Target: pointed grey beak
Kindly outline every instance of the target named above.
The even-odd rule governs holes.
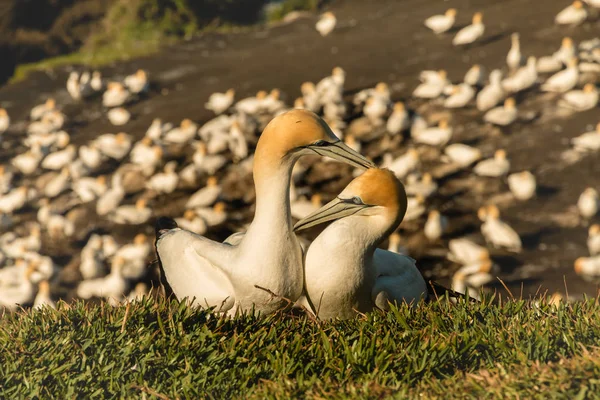
[[[373,163],[360,154],[358,153],[341,141],[331,142],[322,145],[309,145],[307,147],[316,153],[322,156],[328,156],[341,162],[363,169],[368,169],[375,166]]]
[[[294,231],[300,231],[320,224],[329,221],[335,220],[355,214],[365,208],[370,206],[363,204],[355,204],[336,198],[322,207],[296,223],[294,226]]]

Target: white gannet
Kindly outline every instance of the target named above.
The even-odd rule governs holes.
[[[388,109],[388,101],[383,98],[374,96],[367,99],[363,109],[364,114],[371,122],[375,124],[379,124],[382,120]]]
[[[400,156],[394,159],[390,153],[384,154],[382,165],[382,168],[386,168],[391,170],[400,179],[404,178],[411,172],[415,170],[418,166],[420,162],[419,154],[416,149],[410,148],[407,152]]]
[[[501,101],[505,98],[505,93],[502,84],[502,72],[496,68],[489,74],[489,84],[482,89],[477,95],[476,100],[477,109],[480,111],[486,111],[497,105]]]
[[[33,197],[33,189],[29,189],[25,186],[21,186],[16,188],[15,188],[0,197],[0,212],[10,214],[14,211],[18,210],[25,206],[28,200]]]
[[[505,101],[503,106],[494,108],[486,112],[483,117],[484,121],[496,125],[503,126],[507,126],[513,123],[517,119],[518,113],[515,103],[515,99],[509,96]]]
[[[373,164],[343,144],[320,118],[307,110],[293,109],[277,116],[265,127],[256,147],[253,172],[256,191],[256,207],[255,216],[246,233],[236,245],[218,243],[173,226],[173,221],[160,219],[157,223],[157,250],[167,281],[178,298],[195,298],[195,305],[208,307],[215,306],[217,310],[234,314],[239,310],[255,310],[263,312],[272,312],[285,306],[288,302],[282,298],[294,301],[301,295],[303,284],[303,268],[302,251],[298,240],[292,230],[289,199],[290,181],[294,164],[301,155],[315,154],[334,158],[357,167],[368,168]]]
[[[425,203],[425,199],[422,195],[418,194],[413,197],[408,197],[407,202],[407,209],[406,214],[403,221],[413,221],[418,219],[424,214],[426,210]]]
[[[45,307],[56,308],[56,303],[52,300],[51,295],[49,282],[46,280],[41,280],[38,285],[38,291],[34,299],[33,304],[33,309],[40,309]]]
[[[180,228],[200,235],[204,235],[207,231],[208,227],[206,221],[202,217],[198,216],[194,210],[188,208],[184,213],[183,217],[179,218],[175,218],[175,221]]]
[[[51,198],[56,197],[71,187],[71,180],[70,171],[68,167],[63,167],[59,173],[47,182],[43,189],[43,193],[46,197]]]
[[[329,103],[342,103],[345,78],[345,72],[341,67],[337,66],[332,69],[332,74],[324,78],[316,84],[315,89],[319,98],[319,103],[323,106]]]
[[[146,183],[146,188],[153,190],[158,193],[172,193],[176,188],[179,182],[179,175],[175,172],[177,167],[177,161],[171,161],[165,164],[163,172],[160,172],[152,176]]]
[[[445,99],[444,103],[444,107],[449,108],[461,108],[466,106],[475,96],[475,90],[469,84],[463,83],[458,85],[453,86],[451,90],[451,95]]]
[[[192,159],[195,166],[201,171],[209,175],[213,175],[227,164],[228,160],[225,156],[216,154],[207,154],[207,150],[205,142],[196,142],[192,145],[195,146],[196,150],[193,155]]]
[[[99,216],[103,216],[108,214],[115,210],[119,205],[125,196],[125,190],[122,184],[122,177],[117,173],[113,175],[111,183],[111,188],[107,190],[104,194],[100,195],[96,204],[96,212]]]
[[[390,116],[387,121],[386,128],[388,132],[395,135],[401,132],[409,129],[411,125],[410,117],[405,105],[403,102],[396,102],[393,106],[393,110]]]
[[[447,79],[447,73],[444,69],[439,71],[435,72],[435,74],[421,74],[422,83],[418,85],[412,93],[414,97],[428,99],[433,99],[439,97],[443,92],[445,88],[449,85],[449,81]],[[428,70],[423,72],[429,72]]]
[[[486,69],[479,64],[474,64],[466,73],[463,80],[464,83],[471,86],[481,86],[484,84],[486,77]]]
[[[35,266],[27,263],[21,259],[16,260],[16,269],[13,279],[7,280],[0,280],[0,308],[4,307],[12,311],[16,310],[18,305],[25,305],[32,302],[34,299],[35,292],[34,286],[30,279],[31,275],[35,270]]]
[[[30,113],[30,120],[35,121],[41,119],[45,114],[56,109],[56,101],[52,98],[48,98],[46,102],[40,105],[33,107]]]
[[[522,64],[524,60],[520,48],[519,33],[512,33],[511,36],[511,47],[507,55],[506,60],[508,66],[510,70],[514,71],[518,69]]]
[[[324,222],[333,221],[311,244],[306,253],[305,268],[305,285],[307,298],[312,312],[322,319],[341,318],[351,318],[360,313],[368,312],[376,308],[387,310],[390,303],[406,302],[413,305],[427,297],[427,286],[412,258],[377,248],[386,237],[398,227],[407,209],[407,199],[402,185],[391,171],[372,168],[351,182],[336,198],[295,225],[295,230],[305,229]]]
[[[6,131],[10,125],[10,118],[5,108],[0,108],[0,135]]]
[[[292,217],[299,220],[307,216],[317,210],[323,205],[322,198],[320,194],[316,193],[311,196],[310,199],[302,198],[295,200],[291,202],[291,213]]]
[[[555,23],[561,25],[578,25],[585,21],[588,15],[588,13],[581,1],[575,0],[573,3],[558,13],[555,17]]]
[[[130,75],[125,77],[123,82],[126,88],[132,93],[136,94],[144,92],[149,89],[149,81],[147,72],[141,69],[138,69],[135,74]]]
[[[105,155],[118,161],[122,160],[130,151],[132,144],[132,140],[131,136],[123,132],[120,132],[116,134],[103,134],[96,138],[94,142],[98,149]]]
[[[552,56],[560,61],[565,65],[572,59],[577,56],[577,50],[572,38],[568,37],[564,37],[561,42],[561,46]]]
[[[315,84],[312,82],[303,82],[301,85],[301,90],[303,103],[303,107],[302,107],[314,112],[318,112],[321,107],[319,100],[319,96],[316,90]]]
[[[419,195],[425,198],[429,198],[436,192],[438,188],[438,184],[434,181],[432,175],[429,173],[424,173],[420,180],[415,179],[411,179],[410,175],[405,188],[407,195],[411,196],[415,196]]]
[[[81,88],[79,80],[81,75],[76,71],[72,71],[69,75],[66,84],[67,91],[71,97],[75,100],[79,100],[81,97]]]
[[[448,125],[448,121],[444,119],[441,119],[437,127],[431,127],[424,130],[413,136],[413,140],[417,143],[430,145],[433,146],[443,146],[449,142],[452,137],[453,128]]]
[[[119,126],[124,125],[128,123],[131,117],[131,115],[129,111],[122,107],[111,108],[107,113],[107,117],[109,121],[110,121],[112,125]]]
[[[139,234],[134,237],[133,243],[126,244],[115,253],[113,260],[121,258],[123,259],[123,264],[121,269],[121,273],[124,278],[131,279],[140,279],[146,273],[148,265],[147,259],[151,250],[151,245],[146,235],[144,234]]]
[[[457,33],[452,42],[454,46],[462,45],[466,45],[474,42],[480,38],[484,33],[485,27],[482,21],[483,14],[480,12],[476,12],[472,18],[472,24],[467,26],[463,28]]]
[[[576,150],[581,152],[592,151],[596,151],[600,150],[600,123],[598,123],[595,130],[585,133],[570,140]]]
[[[262,111],[262,106],[264,101],[268,95],[266,91],[262,90],[257,92],[255,96],[248,97],[240,100],[234,105],[236,111],[249,115],[255,115]]]
[[[0,195],[7,193],[12,187],[12,181],[14,176],[14,172],[11,170],[9,166],[4,165],[0,165]]]
[[[26,176],[30,175],[37,171],[38,167],[44,156],[39,146],[35,146],[31,149],[14,157],[11,161],[11,165],[22,174]]]
[[[501,149],[494,152],[494,157],[481,161],[475,166],[473,170],[476,174],[480,176],[493,177],[499,177],[507,174],[510,168],[510,162],[507,158],[505,150]]]
[[[455,143],[444,148],[444,153],[450,161],[464,168],[470,166],[475,162],[480,160],[482,156],[481,152],[479,149],[460,143]]]
[[[401,235],[397,232],[393,232],[389,237],[387,250],[391,252],[396,253],[407,256],[409,256],[409,252],[407,248],[402,244],[402,239]]]
[[[107,158],[98,148],[96,144],[93,142],[87,145],[83,145],[78,148],[78,152],[79,158],[86,167],[93,171],[97,170]]]
[[[224,93],[214,92],[216,93],[211,94],[206,104],[205,103],[205,108],[212,111],[218,115],[224,112],[233,104],[235,96],[235,90],[231,88]]]
[[[215,227],[221,225],[227,221],[228,215],[226,208],[226,204],[223,202],[218,202],[211,207],[199,207],[193,210],[198,216],[202,218],[208,227]]]
[[[578,200],[577,205],[580,214],[583,218],[588,219],[592,218],[597,214],[600,207],[600,199],[597,190],[591,187],[587,187],[581,194]]]
[[[520,252],[522,248],[522,242],[517,232],[511,227],[500,219],[500,213],[498,207],[494,205],[491,205],[486,208],[482,206],[478,211],[478,217],[482,220],[481,231],[487,242],[493,245],[494,247],[503,248],[513,252]]]
[[[108,299],[111,304],[115,305],[122,299],[128,288],[128,283],[121,274],[121,270],[125,262],[124,258],[116,257],[112,261],[110,273],[107,276],[99,278],[86,280],[80,282],[77,288],[77,295],[83,299],[88,299],[92,297],[100,297]]]
[[[589,227],[588,234],[587,245],[591,256],[600,255],[600,224],[594,224]]]
[[[103,93],[103,97],[102,102],[103,106],[108,108],[121,106],[128,102],[130,98],[130,94],[128,90],[120,83],[116,82],[110,82],[107,86],[107,90]]]
[[[191,120],[186,118],[181,121],[179,127],[174,128],[166,133],[165,133],[164,137],[164,141],[168,143],[181,144],[187,143],[191,141],[196,135],[198,130],[198,126]]]
[[[456,271],[452,278],[452,290],[461,293],[468,294],[471,298],[480,299],[479,293],[482,287],[493,279],[493,277],[491,273],[494,265],[489,258],[475,262],[471,264],[463,265],[460,269]]]
[[[137,225],[146,223],[150,218],[153,210],[146,206],[148,200],[144,199],[138,199],[134,205],[125,205],[117,207],[113,212],[108,215],[108,219],[118,224],[126,224]]]
[[[207,207],[213,205],[218,199],[222,191],[222,189],[218,182],[217,178],[211,175],[206,182],[206,186],[202,188],[197,191],[190,197],[186,203],[185,208],[190,209],[200,207]]]
[[[102,79],[102,75],[100,71],[93,71],[91,76],[90,85],[91,89],[95,92],[97,92],[101,91],[104,87],[104,83]]]
[[[145,134],[145,137],[150,138],[152,142],[156,142],[160,141],[164,133],[168,132],[171,129],[170,124],[163,124],[161,118],[154,118],[151,124],[148,128]]]
[[[518,173],[514,173],[508,176],[507,179],[508,185],[511,192],[518,200],[524,201],[529,199],[535,196],[536,190],[536,178],[531,172],[527,171],[523,171]]]
[[[450,240],[448,244],[449,250],[447,257],[450,261],[460,264],[467,265],[491,259],[489,252],[485,247],[479,245],[468,239],[464,238]]]
[[[83,203],[91,202],[97,199],[101,196],[105,194],[108,189],[106,180],[106,176],[102,175],[95,177],[85,177],[75,180],[72,184],[72,189],[77,195]]]
[[[431,210],[428,215],[428,217],[424,227],[424,233],[427,239],[431,241],[435,241],[441,238],[447,229],[448,225],[448,218],[442,215],[439,211],[435,210]]]
[[[574,88],[578,82],[579,76],[579,69],[577,63],[577,59],[573,57],[568,63],[566,69],[556,73],[546,80],[540,87],[542,91],[564,93]]]
[[[228,140],[228,146],[234,158],[234,162],[238,162],[248,157],[248,143],[243,131],[242,130],[238,121],[234,120],[230,128]]]
[[[75,159],[77,154],[77,150],[75,145],[69,145],[63,150],[57,151],[50,154],[43,159],[41,166],[46,169],[55,170],[61,170]]]
[[[600,282],[600,256],[596,256],[592,257],[581,257],[576,260],[574,264],[574,268],[576,273],[586,280],[596,283]]]
[[[440,15],[435,15],[428,18],[424,21],[424,25],[430,29],[435,33],[438,34],[446,32],[454,26],[457,10],[453,8],[449,8],[444,14]]]
[[[316,22],[315,28],[322,36],[326,36],[332,32],[336,26],[337,20],[334,14],[330,11],[323,13],[321,17],[317,23]]]
[[[105,258],[103,251],[103,241],[102,237],[94,233],[88,240],[88,241],[81,251],[79,269],[84,280],[92,279],[100,277],[105,274],[105,266],[104,262]]]
[[[589,110],[597,106],[599,99],[599,95],[598,90],[595,85],[591,83],[584,84],[583,90],[572,90],[565,93],[559,103],[560,106],[572,109],[576,111],[584,111]]]
[[[538,77],[538,73],[536,65],[536,58],[532,56],[528,57],[526,65],[518,69],[512,76],[508,77],[502,81],[502,87],[506,92],[515,93],[529,89],[537,82]]]

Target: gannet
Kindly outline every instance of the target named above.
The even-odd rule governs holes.
[[[464,238],[450,240],[448,244],[449,250],[447,257],[451,261],[461,264],[466,265],[472,264],[490,259],[489,251],[484,247],[479,245],[468,239]]]
[[[69,75],[66,84],[67,91],[71,97],[75,100],[79,100],[81,97],[81,89],[79,81],[80,77],[78,71],[72,71]]]
[[[409,149],[406,153],[394,159],[390,153],[386,153],[383,158],[382,167],[389,169],[400,179],[404,178],[407,175],[418,167],[420,160],[419,155],[416,149]]]
[[[93,279],[85,280],[80,283],[77,288],[77,294],[80,298],[87,299],[94,297],[100,297],[108,299],[112,305],[116,304],[121,300],[128,288],[128,283],[121,274],[121,270],[124,264],[125,260],[119,257],[115,257],[111,265],[111,271],[107,276]]]
[[[254,310],[269,313],[281,308],[288,303],[283,298],[295,301],[301,295],[303,284],[303,265],[300,245],[292,230],[289,197],[289,189],[293,166],[299,157],[306,154],[328,156],[357,167],[368,168],[373,164],[340,142],[325,123],[313,113],[306,110],[294,109],[277,116],[265,128],[257,144],[254,160],[254,179],[256,191],[256,214],[246,233],[236,245],[218,243],[179,228],[163,229],[164,219],[159,217],[156,247],[166,279],[178,298],[195,298],[194,304],[205,307],[215,306],[218,311],[234,314],[239,310]]]
[[[34,299],[34,286],[30,279],[31,274],[34,272],[35,268],[32,264],[27,264],[23,259],[18,259],[16,262],[17,269],[15,279],[8,281],[0,281],[0,308],[5,307],[9,310],[13,311],[16,310],[18,305],[25,305],[32,302]]]
[[[596,283],[600,282],[600,256],[596,256],[592,257],[581,257],[576,260],[574,264],[574,268],[576,273],[586,280]]]
[[[146,235],[142,234],[139,234],[134,237],[133,243],[126,244],[115,253],[113,260],[123,259],[123,263],[121,269],[121,275],[125,278],[134,280],[143,277],[147,270],[147,259],[151,250],[151,245]]]
[[[0,166],[0,195],[7,193],[12,187],[12,181],[14,176],[14,172],[11,170],[9,166],[1,165]]]
[[[449,81],[447,79],[447,73],[444,69],[437,72],[437,75],[421,75],[423,82],[418,86],[417,86],[413,92],[413,96],[419,98],[429,99],[433,99],[439,97],[444,91],[445,87],[449,85]]]
[[[600,255],[600,224],[594,224],[589,227],[588,234],[587,246],[591,256]]]
[[[404,246],[402,244],[402,240],[401,235],[397,232],[393,232],[389,237],[389,241],[387,250],[391,252],[396,253],[407,256],[409,255],[408,249]]]
[[[507,55],[506,60],[508,66],[510,70],[514,71],[518,69],[522,64],[524,60],[523,56],[522,56],[520,48],[519,33],[512,33],[511,36],[511,47]]]
[[[94,71],[93,70],[92,75],[90,82],[90,86],[91,88],[94,92],[98,92],[102,90],[104,86],[101,73],[100,71]]]
[[[414,306],[428,295],[426,285],[412,258],[377,248],[386,237],[398,227],[407,209],[407,199],[402,185],[391,171],[372,168],[351,182],[336,198],[295,225],[294,230],[305,229],[329,221],[333,221],[311,244],[306,253],[305,268],[305,283],[307,299],[312,312],[322,319],[341,318],[352,318],[358,313],[368,312],[376,308],[387,310],[390,303],[406,302]]]
[[[503,106],[494,108],[486,112],[483,118],[485,122],[491,123],[495,125],[503,126],[507,126],[513,123],[517,118],[518,114],[515,103],[515,99],[509,96],[505,101]]]
[[[592,151],[596,151],[600,150],[600,123],[598,123],[595,130],[585,133],[570,140],[576,150],[581,152]]]
[[[313,82],[303,82],[301,85],[302,98],[304,102],[304,108],[314,112],[318,112],[321,106],[318,93],[317,93],[315,85]]]
[[[62,169],[74,160],[77,154],[76,145],[69,145],[63,150],[57,151],[50,154],[43,159],[41,166],[46,169],[55,170],[60,170]]]
[[[482,156],[481,152],[479,149],[460,143],[456,143],[446,147],[444,150],[444,153],[448,158],[451,162],[455,163],[464,168],[469,166],[475,162],[480,160]]]
[[[459,293],[464,293],[473,298],[479,299],[482,286],[489,282],[493,279],[491,272],[494,265],[489,258],[469,264],[464,265],[453,275],[452,282],[452,290],[453,290]]]
[[[393,111],[388,119],[386,124],[386,128],[388,132],[395,135],[401,132],[410,128],[411,123],[409,114],[404,103],[402,102],[396,102],[393,107]]]
[[[94,142],[99,150],[105,155],[118,161],[122,160],[130,151],[132,144],[132,140],[131,136],[123,132],[120,132],[116,134],[103,134],[96,138]]]
[[[413,140],[417,143],[425,144],[433,146],[443,146],[449,142],[452,137],[453,128],[448,125],[448,121],[444,119],[441,119],[437,127],[431,127],[426,129],[414,136],[413,135]]]
[[[33,195],[32,189],[29,189],[25,186],[21,186],[16,188],[15,188],[0,197],[0,212],[10,214],[14,211],[21,209]]]
[[[597,190],[591,187],[587,187],[581,194],[578,200],[577,205],[580,214],[583,218],[588,219],[592,218],[597,214],[600,207],[600,199]]]
[[[112,187],[99,197],[96,206],[96,212],[99,216],[103,216],[108,214],[116,209],[124,198],[125,196],[125,191],[122,185],[122,179],[119,174],[115,174],[112,179],[111,186]]]
[[[480,176],[493,177],[499,177],[507,174],[510,168],[510,163],[507,158],[506,151],[502,149],[500,149],[494,152],[494,157],[479,162],[473,169],[476,174]]]
[[[172,193],[176,188],[179,182],[179,177],[175,171],[177,167],[177,161],[172,161],[165,164],[163,172],[160,172],[152,176],[146,183],[146,188],[154,191],[157,193]]]
[[[216,202],[222,192],[222,188],[218,183],[217,177],[211,176],[206,180],[206,186],[200,189],[191,196],[186,203],[185,208],[190,209],[200,207],[205,207],[210,206]]]
[[[215,227],[221,225],[227,221],[228,215],[226,208],[226,204],[223,202],[218,202],[211,207],[199,207],[193,210],[198,216],[202,218],[208,227]]]
[[[78,148],[78,152],[79,158],[86,167],[93,171],[97,169],[106,161],[107,157],[100,151],[95,143],[93,141],[87,145],[83,145]]]
[[[207,154],[206,144],[202,142],[197,142],[192,145],[195,146],[196,150],[192,158],[194,165],[201,171],[209,175],[214,175],[218,171],[224,167],[228,162],[227,158],[221,155],[213,154]]]
[[[475,96],[475,90],[469,84],[463,83],[458,85],[452,86],[451,95],[445,99],[444,103],[444,107],[449,108],[461,108],[466,106]]]
[[[337,20],[334,14],[330,11],[323,13],[321,17],[317,23],[316,22],[315,28],[322,36],[326,36],[332,32],[336,25]]]
[[[237,120],[232,123],[230,128],[228,140],[228,146],[234,158],[234,162],[238,162],[248,157],[249,150],[248,149],[248,143],[243,131],[242,130],[238,121]]]
[[[235,95],[235,90],[231,88],[224,93],[215,92],[209,97],[208,101],[205,105],[205,109],[211,110],[217,115],[221,114],[227,110],[233,103]]]
[[[56,308],[56,303],[52,300],[51,295],[49,282],[46,280],[44,280],[38,283],[38,291],[34,299],[33,304],[33,309],[40,309],[45,307]]]
[[[441,238],[445,232],[448,226],[448,221],[447,217],[443,216],[438,210],[433,210],[429,212],[427,220],[424,227],[424,233],[427,239],[431,241],[435,241]]]
[[[367,99],[363,111],[364,115],[372,122],[379,123],[387,112],[388,108],[388,102],[383,98],[374,96]]]
[[[332,68],[332,74],[324,78],[316,84],[315,89],[319,98],[319,103],[323,106],[329,103],[342,103],[345,78],[345,72],[340,66]]]
[[[424,21],[425,26],[432,30],[434,33],[438,34],[446,32],[454,26],[457,10],[453,8],[449,8],[443,15],[435,15],[428,18]]]
[[[291,213],[292,217],[299,220],[307,216],[313,212],[319,209],[322,205],[322,199],[320,194],[316,193],[311,196],[310,199],[302,198],[296,200],[291,202]]]
[[[107,90],[103,93],[103,97],[102,102],[103,106],[108,108],[121,106],[130,100],[130,93],[121,83],[115,82],[110,82],[107,86]]]
[[[585,21],[588,15],[588,13],[581,1],[575,0],[573,3],[558,13],[555,18],[555,23],[561,25],[578,25]]]
[[[245,114],[252,115],[256,115],[262,110],[262,106],[264,101],[268,95],[266,91],[261,90],[257,92],[255,96],[245,98],[238,101],[234,106],[237,111]]]
[[[411,179],[410,175],[405,188],[407,195],[411,196],[415,196],[419,195],[425,198],[429,198],[436,192],[438,188],[438,184],[434,181],[432,175],[429,173],[424,173],[420,180],[415,179]]]
[[[478,39],[484,34],[485,28],[484,24],[482,22],[482,18],[483,16],[481,12],[476,12],[473,16],[472,20],[472,24],[463,28],[457,33],[452,42],[454,46],[470,44],[474,42]]]
[[[71,187],[71,180],[70,171],[68,167],[63,167],[60,172],[54,177],[47,182],[43,189],[43,194],[48,198],[52,198],[56,197]]]
[[[181,144],[190,142],[196,135],[198,130],[198,126],[191,120],[186,118],[181,121],[179,127],[176,127],[169,131],[165,133],[164,137],[164,141],[168,143]]]
[[[141,69],[138,69],[135,74],[130,75],[125,78],[123,83],[130,92],[136,94],[144,92],[149,89],[149,83],[148,76],[147,72]]]
[[[175,221],[180,228],[197,234],[202,235],[206,233],[208,228],[206,221],[202,217],[198,216],[194,210],[189,209],[184,212],[183,217],[174,219]]]
[[[11,165],[22,174],[26,176],[30,175],[37,171],[38,167],[44,156],[39,146],[34,146],[29,150],[14,157],[11,161]]]
[[[479,64],[474,64],[466,73],[463,82],[468,85],[473,86],[482,86],[485,80],[486,72],[485,68]]]
[[[111,108],[107,113],[107,117],[112,125],[119,126],[124,125],[128,123],[131,117],[131,115],[129,111],[122,107]]]
[[[54,98],[49,98],[43,104],[33,107],[30,113],[30,120],[35,121],[41,119],[45,114],[56,109],[56,102]]]
[[[546,80],[540,87],[542,91],[563,93],[572,89],[576,86],[579,78],[579,70],[577,64],[577,59],[573,57],[568,63],[566,69],[556,73]]]
[[[486,208],[482,206],[478,211],[478,216],[483,223],[481,226],[481,231],[487,242],[493,245],[494,247],[503,248],[513,252],[520,252],[522,248],[522,242],[517,232],[511,227],[500,219],[500,213],[498,207],[494,205],[491,205]]]
[[[532,56],[528,57],[526,65],[518,69],[512,76],[508,77],[502,81],[502,87],[506,92],[516,93],[530,88],[537,82],[538,76],[536,64],[536,58]]]
[[[508,185],[511,192],[517,199],[523,201],[528,200],[534,196],[536,192],[536,181],[535,177],[531,172],[527,171],[522,171],[522,172],[510,174],[507,178]]]
[[[505,93],[502,84],[502,72],[497,69],[492,71],[489,76],[489,84],[482,89],[477,95],[476,100],[477,109],[480,111],[486,111],[497,105],[501,101],[505,98]]]
[[[5,132],[8,128],[10,124],[10,118],[5,108],[0,108],[0,135]]]
[[[591,83],[584,84],[583,90],[572,90],[564,94],[559,104],[560,106],[572,109],[576,111],[584,111],[589,110],[597,106],[599,99],[599,95],[598,90],[595,85]]]

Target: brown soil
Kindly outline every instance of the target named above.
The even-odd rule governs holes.
[[[523,53],[539,56],[549,54],[557,49],[563,36],[571,36],[577,41],[594,37],[599,32],[600,24],[597,19],[575,28],[553,26],[553,16],[567,4],[563,1],[513,0],[495,2],[484,0],[455,0],[450,6],[458,8],[459,25],[466,25],[474,11],[483,11],[486,27],[485,40],[466,49],[454,49],[451,44],[452,34],[437,36],[425,29],[421,23],[426,17],[443,11],[451,4],[440,0],[333,1],[330,6],[337,16],[339,25],[330,37],[322,38],[314,31],[315,17],[302,18],[290,24],[239,34],[208,34],[163,50],[160,54],[112,66],[102,71],[105,76],[122,76],[142,67],[150,72],[155,86],[148,97],[130,107],[134,118],[124,129],[139,139],[155,116],[176,123],[187,117],[202,122],[213,116],[203,106],[210,93],[236,87],[238,99],[253,94],[258,90],[277,87],[287,94],[288,104],[298,95],[300,84],[306,80],[317,81],[338,65],[346,69],[348,94],[385,80],[392,87],[394,99],[406,99],[416,85],[419,70],[446,68],[451,80],[460,81],[470,66],[478,62],[489,69],[503,66],[511,32],[520,32]],[[596,155],[590,155],[569,166],[559,156],[568,148],[568,139],[591,129],[598,121],[598,109],[574,115],[564,115],[558,112],[551,98],[532,91],[519,97],[518,104],[524,116],[531,110],[538,117],[529,122],[520,122],[501,132],[482,125],[480,112],[470,109],[449,113],[456,131],[453,141],[467,141],[482,149],[487,156],[499,147],[506,148],[512,163],[510,171],[533,170],[542,189],[536,198],[524,203],[502,202],[502,217],[522,235],[525,248],[521,254],[493,253],[502,270],[501,277],[515,294],[533,294],[539,289],[565,293],[565,280],[570,295],[596,294],[597,287],[584,281],[573,273],[573,260],[586,254],[587,226],[579,222],[573,207],[585,186],[599,186],[600,164]],[[26,82],[0,88],[0,105],[7,107],[13,121],[24,121],[30,108],[50,96],[56,97],[72,121],[69,131],[76,143],[83,143],[100,133],[117,131],[102,115],[97,101],[83,106],[72,103],[64,88],[68,71],[64,70],[34,74]],[[483,185],[465,174],[441,181],[441,192],[430,204],[450,216],[453,234],[480,234],[476,213],[477,207],[507,192],[507,184],[491,181]],[[445,243],[420,251],[419,266],[444,280],[456,267],[438,256]],[[439,107],[408,101],[411,106],[430,116],[440,111]],[[3,159],[14,153],[15,149],[1,150]],[[389,149],[396,154],[401,149]]]

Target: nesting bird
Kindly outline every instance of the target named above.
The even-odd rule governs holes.
[[[600,199],[597,190],[588,186],[581,194],[578,200],[577,205],[580,214],[583,218],[588,219],[593,217],[597,214],[600,207]]]
[[[470,44],[482,37],[485,31],[485,27],[482,21],[484,15],[480,12],[476,12],[473,16],[472,20],[472,24],[467,26],[463,28],[457,33],[452,42],[454,46],[466,45]]]
[[[454,26],[457,12],[457,10],[453,8],[449,8],[444,14],[440,15],[435,15],[428,18],[424,21],[425,26],[430,29],[435,33],[438,34],[446,32]]]
[[[315,26],[316,30],[322,35],[320,36],[326,36],[330,34],[334,29],[336,25],[337,21],[336,17],[333,13],[328,11],[328,12],[323,13],[321,17]]]

